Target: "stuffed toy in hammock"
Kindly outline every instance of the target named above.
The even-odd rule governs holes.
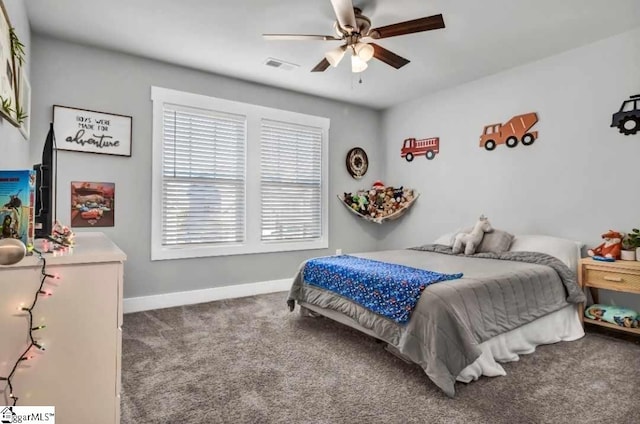
[[[585,311],[584,315],[588,318],[599,321],[602,321],[628,328],[636,328],[640,326],[640,315],[636,312],[630,309],[611,305],[595,304],[588,307]]]

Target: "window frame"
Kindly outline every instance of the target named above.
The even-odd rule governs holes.
[[[159,87],[151,86],[152,109],[152,186],[151,219],[151,261],[159,260],[251,254],[320,249],[328,249],[329,221],[328,188],[329,184],[328,147],[330,120],[326,118],[218,98]],[[245,184],[244,243],[218,245],[202,245],[162,246],[162,196],[163,112],[165,103],[190,108],[195,108],[237,114],[246,116],[245,165]],[[261,119],[267,119],[320,128],[322,132],[321,178],[321,238],[309,241],[261,241],[261,200],[260,185]]]

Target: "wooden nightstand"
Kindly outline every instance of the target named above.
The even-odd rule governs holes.
[[[605,262],[593,260],[592,258],[583,258],[580,262],[578,273],[578,283],[583,289],[589,287],[594,303],[599,303],[598,289],[603,289],[621,292],[640,294],[640,261],[627,261]],[[598,325],[634,334],[640,335],[640,328],[628,328],[605,322],[594,320],[584,317],[584,304],[579,309],[582,322]]]

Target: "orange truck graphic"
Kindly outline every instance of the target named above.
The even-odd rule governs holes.
[[[537,113],[528,113],[512,117],[509,121],[504,124],[497,123],[485,126],[483,135],[480,138],[480,147],[484,147],[488,151],[494,150],[497,145],[504,144],[511,148],[515,147],[521,141],[523,145],[527,146],[532,144],[538,137],[538,131],[529,131],[538,121]]]
[[[424,155],[428,160],[432,160],[439,151],[439,137],[432,137],[434,138],[419,139],[411,138],[405,139],[401,151],[401,157],[406,159],[409,163],[413,160],[415,156],[420,156]]]

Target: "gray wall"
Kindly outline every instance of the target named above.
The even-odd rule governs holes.
[[[347,252],[375,250],[377,246],[376,227],[356,219],[338,203],[336,194],[370,185],[382,172],[382,159],[380,153],[380,112],[361,107],[255,84],[110,51],[68,43],[33,35],[33,68],[32,84],[34,93],[31,152],[32,162],[39,157],[51,117],[53,104],[111,112],[133,116],[133,136],[132,157],[128,158],[60,151],[58,159],[58,218],[69,223],[70,181],[116,182],[116,227],[101,229],[125,251],[129,258],[125,267],[125,298],[293,277],[301,261],[312,256],[333,254],[338,247]],[[150,262],[151,143],[152,107],[149,88],[153,85],[330,118],[329,223],[330,249],[266,254],[243,255],[201,259]],[[370,160],[369,172],[362,181],[353,180],[346,171],[344,162],[347,151],[354,146],[364,146]]]
[[[640,94],[640,28],[630,32],[422,98],[386,111],[383,120],[385,139],[387,180],[393,184],[404,184],[416,187],[423,194],[411,212],[401,220],[382,229],[382,246],[386,248],[404,247],[433,241],[440,234],[473,224],[481,212],[488,215],[495,227],[522,234],[541,233],[583,241],[591,246],[601,243],[600,234],[611,228],[625,231],[640,226],[640,134],[625,136],[610,126],[612,115],[630,95]],[[538,112],[539,139],[530,147],[520,145],[512,149],[500,145],[490,153],[479,147],[479,138],[485,125],[506,121],[515,114]],[[402,140],[408,137],[433,137],[441,137],[441,154],[431,161],[420,157],[408,164],[399,154]]]
[[[4,119],[0,118],[0,169],[30,169],[32,165],[29,159],[29,142],[22,135],[18,129]],[[20,40],[25,46],[27,75],[30,75],[31,64],[32,60],[31,53],[31,32],[23,0],[10,0],[4,2],[11,24],[16,28],[16,32]]]
[[[402,247],[429,242],[440,234],[474,222],[480,212],[488,215],[496,227],[519,233],[540,233],[581,240],[591,246],[600,242],[599,233],[610,228],[625,230],[638,225],[638,164],[640,135],[624,136],[609,127],[611,115],[629,95],[640,93],[640,29],[394,107],[381,114],[364,108],[205,73],[127,55],[34,36],[32,82],[34,95],[31,152],[31,162],[37,161],[51,115],[51,105],[59,104],[133,115],[133,154],[132,159],[66,152],[59,152],[59,219],[69,222],[69,184],[72,180],[109,181],[116,182],[117,211],[115,227],[103,229],[130,255],[126,270],[126,297],[213,287],[290,277],[304,258],[333,253],[337,247],[349,252]],[[153,262],[149,261],[151,161],[151,105],[149,91],[151,84],[331,118],[330,147],[330,249],[324,250]],[[378,227],[355,219],[335,200],[335,194],[367,186],[380,177],[388,184],[416,187],[423,196],[403,219]],[[491,153],[478,148],[478,138],[484,125],[509,119],[514,113],[538,112],[540,137],[533,146],[511,149],[501,146]],[[419,157],[409,164],[398,156],[403,138],[441,136],[441,153],[433,162]],[[343,168],[346,150],[357,145],[363,146],[370,156],[370,171],[362,182],[352,180]]]

